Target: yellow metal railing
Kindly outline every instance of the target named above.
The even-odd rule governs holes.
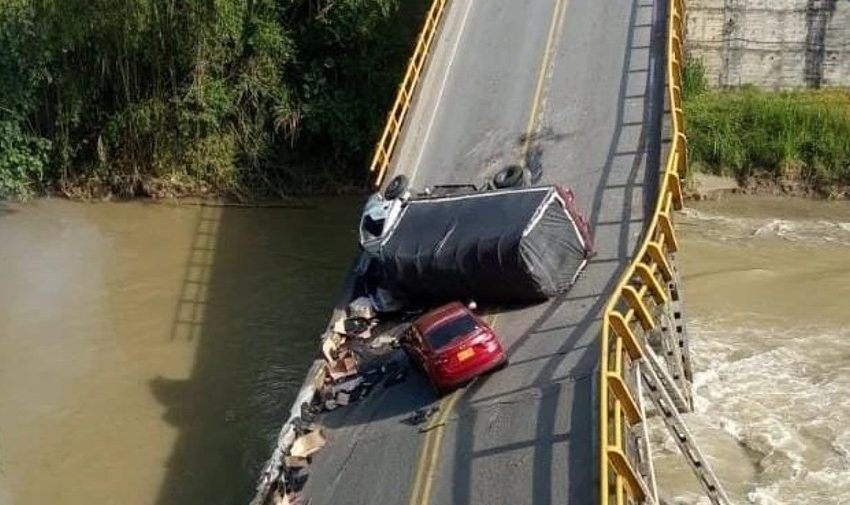
[[[377,172],[374,185],[380,187],[398,141],[404,120],[408,112],[427,59],[434,38],[442,18],[448,0],[433,0],[423,27],[419,35],[414,52],[409,61],[404,78],[400,86],[393,106],[388,115],[388,119],[375,151],[370,167],[370,172]]]
[[[684,131],[682,103],[682,69],[683,57],[685,0],[669,0],[667,44],[666,87],[672,121],[672,144],[662,175],[655,209],[635,257],[622,276],[604,310],[601,335],[599,428],[600,442],[600,501],[602,505],[641,503],[646,498],[647,488],[628,455],[626,427],[641,421],[641,410],[629,382],[640,380],[630,373],[631,363],[642,358],[643,352],[638,333],[651,331],[656,325],[650,306],[668,303],[669,295],[666,286],[673,278],[674,273],[669,258],[678,248],[671,213],[682,208],[681,178],[687,166],[687,141]]]

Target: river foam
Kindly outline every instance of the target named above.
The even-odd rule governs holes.
[[[764,505],[776,503],[799,504],[830,503],[838,496],[850,496],[850,456],[847,444],[850,437],[850,368],[846,365],[850,352],[850,332],[833,328],[801,327],[761,327],[756,329],[730,326],[722,321],[697,321],[691,324],[698,373],[695,377],[696,414],[706,423],[718,426],[748,451],[759,472],[746,496],[749,503]]]
[[[685,304],[694,359],[695,413],[685,415],[693,434],[727,488],[734,503],[761,505],[833,505],[850,503],[850,336],[848,304],[850,297],[850,233],[850,205],[807,201],[769,202],[753,199],[734,202],[726,209],[721,203],[688,210],[678,217],[682,248],[679,258],[685,281]],[[651,424],[660,488],[669,503],[700,504],[699,488],[664,428],[657,421]]]
[[[711,238],[722,241],[731,241],[754,238],[774,238],[794,242],[813,245],[835,244],[840,245],[850,245],[850,222],[815,219],[791,219],[764,217],[749,217],[729,216],[693,209],[684,209],[683,214],[683,227],[701,227],[700,232]]]

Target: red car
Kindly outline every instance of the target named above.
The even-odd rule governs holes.
[[[402,345],[415,362],[425,373],[434,387],[439,392],[443,392],[466,382],[477,376],[506,364],[507,359],[502,346],[493,330],[482,320],[460,302],[453,302],[428,312],[416,319],[401,340]]]

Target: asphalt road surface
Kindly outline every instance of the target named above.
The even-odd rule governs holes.
[[[619,275],[634,251],[655,197],[663,143],[664,47],[666,0],[452,0],[389,175],[407,173],[414,187],[451,183],[482,183],[505,164],[522,163],[535,175],[535,184],[565,184],[572,187],[594,233],[598,253],[574,287],[564,296],[534,307],[493,312],[488,316],[509,352],[510,366],[444,398],[437,398],[418,374],[411,372],[406,383],[378,389],[360,402],[322,416],[329,444],[314,457],[304,491],[313,505],[502,504],[592,503],[598,494],[597,372],[601,310]],[[416,427],[404,422],[415,410],[435,406],[440,409],[425,423]]]

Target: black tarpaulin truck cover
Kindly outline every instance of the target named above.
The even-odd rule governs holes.
[[[414,301],[433,302],[452,300],[476,300],[494,303],[538,302],[566,291],[573,284],[592,252],[592,242],[586,220],[577,212],[572,191],[562,185],[522,189],[514,189],[445,197],[410,200],[384,240],[377,260],[386,279],[394,290],[399,291]]]

